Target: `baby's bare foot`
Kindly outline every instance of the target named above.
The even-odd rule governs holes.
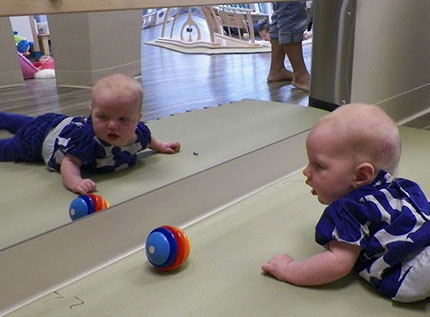
[[[305,75],[298,76],[300,75],[294,76],[294,77],[292,81],[292,85],[297,88],[308,92],[310,91],[310,88],[311,78],[309,74],[305,74]]]
[[[292,72],[285,69],[284,70],[275,72],[276,71],[270,71],[268,76],[267,78],[267,82],[287,81],[292,81],[293,79],[293,74]]]

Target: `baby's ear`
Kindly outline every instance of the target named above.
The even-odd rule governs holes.
[[[375,177],[375,169],[373,165],[369,163],[362,163],[356,167],[355,170],[354,186],[355,188],[372,183]]]

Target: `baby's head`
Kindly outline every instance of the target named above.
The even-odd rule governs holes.
[[[269,32],[270,26],[267,22],[263,22],[259,27],[258,31],[261,38],[265,41],[270,41],[270,36]]]
[[[117,146],[126,146],[132,144],[136,139],[135,129],[140,120],[142,115],[141,110],[143,98],[143,92],[141,86],[137,81],[130,77],[122,74],[114,74],[103,78],[98,81],[93,88],[92,103],[90,108],[94,131],[98,138],[110,144]]]
[[[342,106],[324,117],[312,128],[306,143],[309,161],[304,173],[307,178],[307,184],[313,188],[312,192],[317,195],[320,202],[327,204],[340,198],[352,190],[361,186],[372,183],[381,169],[393,174],[399,163],[401,148],[401,143],[398,129],[395,123],[380,107],[366,104],[351,104]]]

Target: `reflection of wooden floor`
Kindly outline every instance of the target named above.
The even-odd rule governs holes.
[[[199,109],[240,100],[246,98],[296,104],[307,107],[309,94],[293,87],[289,82],[267,83],[266,79],[270,63],[270,53],[213,55],[214,56],[202,55],[182,54],[170,50],[143,44],[154,39],[161,35],[161,25],[142,30],[142,82],[145,94],[144,101],[144,119],[148,120],[163,117],[193,109]],[[87,115],[91,97],[90,90],[61,87],[57,87],[52,79],[25,80],[25,86],[19,87],[0,88],[0,111],[4,111],[34,115],[49,112],[60,112],[69,115]],[[430,115],[412,121],[405,125],[430,130]],[[311,67],[312,45],[303,46],[305,62],[310,70]],[[285,65],[290,68],[288,58]]]
[[[308,102],[308,93],[295,89],[287,82],[267,84],[266,79],[270,63],[270,53],[254,54],[233,54],[217,56],[197,55],[187,55],[161,48],[143,44],[158,37],[161,33],[161,25],[142,30],[142,80],[145,95],[144,102],[144,120],[162,117],[192,109],[214,106],[247,98],[276,101],[306,106]],[[87,114],[90,101],[90,91],[83,89],[56,87],[55,80],[48,80],[34,79],[25,81],[25,87],[5,88],[0,88],[0,111],[23,113],[34,115],[46,112],[60,112],[70,115]],[[306,45],[304,55],[309,66],[311,59],[311,45]],[[53,53],[55,59],[55,49]]]

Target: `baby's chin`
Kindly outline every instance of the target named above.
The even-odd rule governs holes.
[[[105,139],[106,139],[107,142],[111,144],[116,145],[121,143],[124,141],[122,141],[120,136],[116,134],[108,134]]]
[[[137,137],[138,136],[134,135],[130,137],[125,137],[115,133],[108,133],[101,137],[97,135],[98,138],[104,142],[117,147],[126,147],[131,145],[137,141]]]
[[[105,142],[113,146],[122,147],[129,145],[125,143],[128,143],[121,139],[121,137],[117,135],[108,135],[102,139]]]
[[[323,198],[319,195],[318,194],[315,189],[312,188],[311,190],[311,194],[315,196],[317,196],[318,201],[322,204],[327,205],[328,205],[328,204],[324,198]]]
[[[331,201],[327,201],[327,200],[319,196],[317,196],[319,202],[324,205],[328,205],[332,202]]]

